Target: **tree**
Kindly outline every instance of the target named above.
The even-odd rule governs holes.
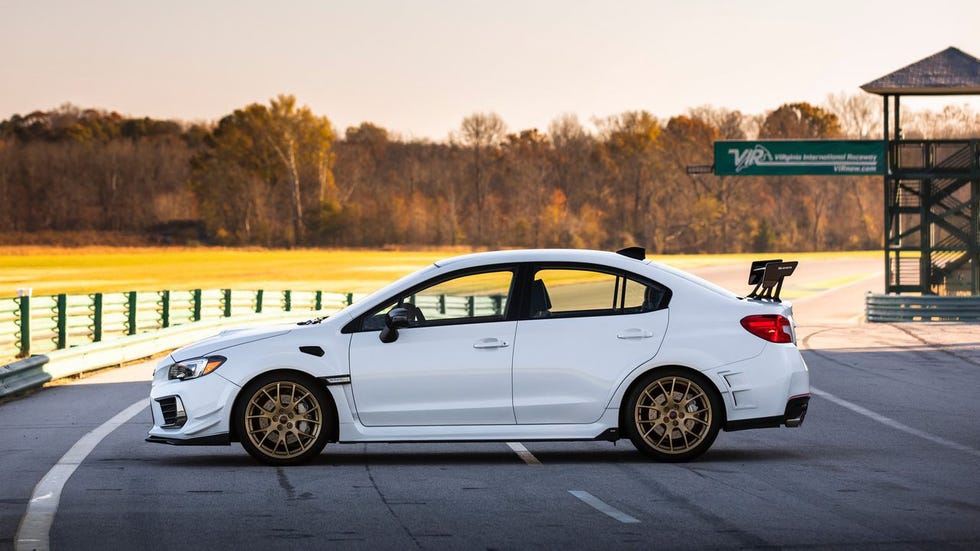
[[[549,125],[548,136],[552,144],[551,155],[555,178],[555,186],[565,194],[572,205],[580,208],[586,204],[601,206],[599,194],[601,182],[595,162],[596,158],[596,145],[594,137],[587,132],[574,114],[565,114],[554,119]]]
[[[510,236],[511,241],[503,244],[536,247],[541,247],[544,240],[542,214],[549,200],[552,165],[548,160],[551,147],[547,137],[535,129],[531,129],[508,135],[502,147],[503,167],[503,184],[502,194],[505,201],[503,206],[508,215],[510,226],[503,234]]]
[[[766,182],[771,188],[779,204],[788,205],[779,228],[789,235],[789,242],[797,241],[791,235],[797,231],[808,236],[808,244],[804,238],[799,240],[801,245],[810,250],[822,248],[823,226],[827,213],[832,212],[834,203],[839,202],[841,193],[833,187],[837,183],[811,176],[769,178]],[[838,117],[831,111],[804,102],[783,105],[767,115],[760,129],[760,139],[823,139],[840,137],[842,132]],[[794,187],[792,194],[783,193],[784,189],[790,185]]]
[[[880,97],[865,93],[855,94],[838,93],[829,95],[826,101],[827,109],[836,115],[839,122],[842,135],[853,139],[870,139],[879,138],[882,134],[882,119],[883,105]]]
[[[873,247],[880,243],[882,220],[880,177],[726,177],[686,174],[687,165],[710,163],[714,140],[763,137],[809,139],[877,134],[875,97],[833,96],[824,108],[793,102],[763,115],[746,115],[706,105],[663,121],[644,111],[627,112],[596,121],[597,133],[588,132],[574,115],[558,116],[544,133],[532,128],[508,134],[498,115],[478,113],[467,117],[448,143],[403,139],[368,121],[346,129],[343,139],[335,141],[328,120],[316,116],[289,96],[279,96],[264,104],[246,105],[217,122],[191,125],[69,105],[0,121],[0,232],[78,231],[151,232],[172,221],[206,225],[206,237],[223,244],[379,246],[386,245],[562,246],[612,248],[636,242],[658,252],[682,252]],[[940,137],[980,136],[980,121],[975,111],[953,106],[941,112],[903,113],[906,134]]]
[[[671,186],[675,191],[665,200],[667,212],[666,220],[674,221],[667,226],[667,240],[671,242],[671,248],[707,252],[720,241],[727,241],[727,220],[731,189],[730,178],[690,174],[686,170],[686,166],[701,164],[712,158],[714,141],[720,138],[719,130],[702,119],[682,115],[670,118],[661,136],[663,156],[666,162],[663,177],[671,179]]]
[[[834,138],[841,136],[842,132],[838,117],[832,112],[805,102],[785,104],[767,115],[759,133],[760,139],[811,139]]]
[[[502,119],[494,113],[475,113],[463,119],[461,126],[461,136],[464,144],[470,147],[473,153],[473,173],[474,195],[476,210],[474,214],[474,218],[476,225],[476,241],[480,243],[484,242],[483,229],[484,208],[486,201],[486,158],[489,152],[493,151],[500,143],[504,137],[506,130],[506,126]]]
[[[308,107],[297,108],[294,96],[281,95],[271,101],[269,106],[253,104],[237,110],[222,119],[206,141],[207,147],[195,160],[195,189],[202,203],[215,212],[227,212],[218,203],[228,200],[227,193],[238,194],[245,200],[244,217],[237,226],[244,240],[251,241],[251,225],[253,220],[259,221],[269,229],[268,238],[275,242],[292,244],[305,242],[307,221],[304,209],[312,206],[313,218],[330,210],[328,202],[337,198],[332,171],[333,156],[331,151],[334,135],[328,119],[314,115]],[[238,174],[238,181],[221,185],[213,176]],[[278,223],[277,217],[290,221],[289,232]],[[232,220],[219,220],[208,221],[213,225]],[[268,217],[258,220],[261,212],[268,212]]]
[[[740,111],[714,107],[709,105],[691,108],[687,114],[691,119],[699,120],[716,129],[719,139],[728,140],[742,140],[747,139],[749,133],[747,127],[751,126],[751,122]]]
[[[619,206],[618,218],[622,223],[624,233],[619,236],[622,241],[638,242],[642,244],[652,241],[655,250],[662,250],[664,243],[659,205],[654,201],[662,190],[655,185],[655,176],[659,169],[658,140],[661,131],[659,123],[655,117],[646,111],[632,111],[613,116],[596,122],[599,128],[603,158],[614,189],[615,199],[614,204]]]
[[[980,113],[976,112],[967,104],[961,105],[946,105],[941,112],[927,111],[912,111],[908,113],[903,113],[903,134],[908,138],[931,139],[975,139],[980,137]]]
[[[349,169],[349,173],[345,174],[344,181],[344,191],[340,198],[341,203],[346,202],[357,187],[361,185],[367,185],[378,180],[377,173],[380,169],[389,143],[388,132],[383,128],[368,122],[363,122],[357,127],[350,127],[346,129],[344,142],[337,149],[338,155],[343,155],[345,159],[344,167]]]

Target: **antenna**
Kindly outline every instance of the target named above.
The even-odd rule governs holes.
[[[645,248],[637,246],[633,246],[631,247],[627,247],[616,251],[616,253],[624,256],[638,260],[645,260]]]

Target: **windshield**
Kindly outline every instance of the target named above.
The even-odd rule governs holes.
[[[420,281],[426,278],[433,272],[439,270],[438,266],[433,264],[405,276],[365,296],[355,299],[353,303],[342,311],[346,311],[351,310],[351,315],[355,316],[359,314],[364,310],[366,306],[373,305],[379,301],[390,297],[399,289],[409,285],[409,279],[413,282]]]

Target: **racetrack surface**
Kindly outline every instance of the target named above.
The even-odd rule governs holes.
[[[652,463],[626,441],[565,443],[332,445],[311,465],[278,469],[257,464],[239,447],[180,448],[143,443],[150,417],[147,408],[106,436],[66,481],[49,537],[53,549],[100,549],[247,548],[460,549],[589,548],[616,549],[767,548],[974,549],[980,547],[980,406],[974,395],[980,386],[980,324],[860,324],[864,292],[881,290],[880,261],[850,259],[805,266],[787,281],[784,296],[792,295],[800,345],[810,368],[814,394],[804,427],[721,433],[713,448],[698,461],[684,464]],[[0,470],[0,549],[12,549],[17,528],[36,484],[82,436],[148,394],[151,363],[106,372],[0,404]],[[746,293],[747,267],[709,266],[695,271],[737,292]]]

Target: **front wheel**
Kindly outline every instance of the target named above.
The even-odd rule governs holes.
[[[711,446],[720,429],[723,404],[706,377],[680,369],[664,369],[644,376],[631,393],[624,414],[631,440],[640,451],[658,460],[665,461],[684,461],[694,459],[702,454]]]
[[[243,448],[252,456],[265,463],[278,466],[300,464],[308,461],[321,452],[327,442],[328,430],[326,423],[333,417],[326,391],[313,380],[293,373],[273,373],[258,378],[243,389],[236,413],[236,421]]]

